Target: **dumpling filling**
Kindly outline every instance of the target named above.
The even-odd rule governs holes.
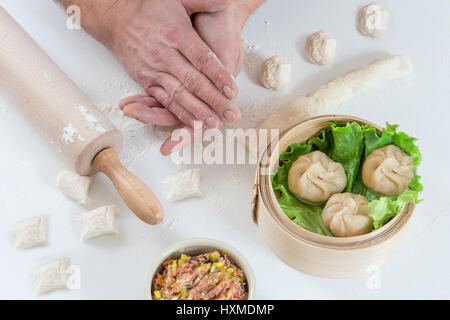
[[[234,264],[224,251],[221,255],[218,251],[211,252],[192,257],[182,254],[179,259],[166,260],[163,264],[163,269],[155,277],[152,284],[152,290],[153,298],[157,300],[246,300],[248,296],[247,287],[247,283],[243,271]]]

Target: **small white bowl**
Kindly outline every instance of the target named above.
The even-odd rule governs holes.
[[[220,241],[206,238],[193,238],[177,242],[160,252],[146,273],[144,294],[146,300],[152,300],[152,282],[157,272],[161,270],[163,262],[169,259],[179,258],[182,254],[191,255],[197,255],[216,250],[221,251],[225,251],[233,262],[244,272],[247,281],[248,297],[249,301],[253,299],[255,288],[255,279],[253,271],[246,258],[234,248]]]

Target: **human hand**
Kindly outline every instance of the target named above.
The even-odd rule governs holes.
[[[241,31],[249,15],[256,7],[251,11],[241,3],[234,2],[230,2],[230,4],[220,10],[212,12],[201,12],[196,14],[193,20],[193,25],[200,36],[213,51],[224,65],[234,76],[238,75],[243,64],[244,57],[244,53],[242,45]],[[167,124],[172,121],[171,116],[168,112],[163,114],[162,110],[155,108],[154,102],[152,98],[148,96],[145,98],[150,103],[145,106],[142,94],[134,97],[130,97],[122,100],[120,106],[125,110],[146,108],[154,113],[151,123],[158,125],[171,126]],[[173,141],[170,137],[162,144],[161,151],[164,154],[170,154],[175,146],[179,145],[180,141]],[[185,0],[188,12],[192,13],[202,9],[198,4],[206,2],[203,0]],[[190,2],[194,2],[198,7],[189,6]],[[185,141],[183,145],[189,144],[192,141]],[[262,4],[260,0],[252,2]],[[179,121],[173,126],[180,126]]]
[[[215,12],[201,12],[196,14],[193,20],[194,27],[200,36],[212,50],[227,69],[235,78],[239,73],[244,61],[244,52],[242,42],[241,32],[247,18],[241,7],[237,6],[235,3],[231,3],[225,8]],[[173,152],[176,147],[187,145],[193,141],[193,135],[191,132],[191,141],[185,141],[173,140],[171,136],[161,145],[161,154],[169,154]]]
[[[83,27],[117,56],[131,76],[143,87],[147,94],[173,113],[181,122],[191,127],[195,121],[203,121],[205,127],[213,128],[220,127],[222,123],[220,116],[231,122],[239,122],[240,112],[236,105],[231,101],[238,93],[237,85],[231,75],[193,29],[188,12],[178,0],[137,0],[131,1],[119,0],[97,1],[93,3],[87,0],[66,0],[65,2],[80,4],[83,13],[82,20]],[[151,110],[134,106],[134,110],[125,108],[125,113],[146,123],[157,115],[168,116],[163,110]],[[228,0],[207,1],[210,10],[220,10]],[[190,0],[193,4],[192,8],[197,8],[200,1]],[[103,6],[101,10],[95,6]],[[83,5],[89,8],[84,10]],[[109,3],[109,8],[104,4]]]
[[[211,12],[204,12],[196,14],[193,20],[193,24],[195,29],[201,37],[217,56],[227,69],[235,78],[240,73],[244,60],[244,53],[241,34],[246,18],[242,17],[243,13],[241,8],[238,7],[236,3],[232,3],[221,11]]]

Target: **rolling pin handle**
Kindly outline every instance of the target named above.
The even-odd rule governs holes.
[[[143,221],[152,225],[158,224],[163,220],[164,214],[162,206],[158,199],[150,189],[145,184],[132,174],[121,164],[116,151],[112,148],[107,148],[97,154],[93,161],[93,165],[96,170],[105,173],[113,183],[125,203],[134,214]]]

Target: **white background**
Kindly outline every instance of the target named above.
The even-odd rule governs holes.
[[[367,276],[353,279],[336,280],[322,279],[293,270],[278,259],[269,249],[250,217],[251,190],[255,167],[251,165],[219,166],[202,166],[202,187],[206,197],[172,204],[165,199],[166,193],[160,183],[164,178],[181,170],[157,152],[158,139],[150,135],[153,145],[144,155],[136,159],[131,170],[148,184],[160,198],[166,210],[166,221],[161,225],[152,227],[141,222],[124,207],[107,179],[99,175],[95,177],[91,194],[94,203],[88,207],[83,207],[64,197],[55,186],[55,177],[66,165],[22,115],[3,96],[0,101],[0,215],[0,298],[87,299],[143,299],[145,272],[157,253],[175,241],[198,236],[219,239],[239,249],[253,266],[257,281],[256,299],[413,298],[450,298],[450,213],[449,138],[450,128],[450,23],[448,16],[450,1],[397,0],[383,1],[391,15],[389,30],[381,40],[368,39],[357,32],[355,22],[358,9],[368,2],[357,0],[333,1],[269,0],[249,20],[243,32],[245,49],[248,53],[247,62],[238,79],[241,91],[237,102],[243,110],[245,125],[299,94],[306,94],[330,78],[389,54],[406,54],[411,57],[415,70],[412,76],[383,84],[328,112],[356,115],[382,125],[387,121],[401,125],[401,129],[419,138],[423,161],[420,171],[425,189],[422,195],[423,201],[416,209],[407,243],[395,257],[381,269],[381,286],[377,291],[367,288]],[[111,54],[81,30],[67,30],[65,12],[51,0],[0,0],[2,4],[63,69],[99,106],[116,105],[120,97],[140,90],[129,78]],[[81,290],[57,292],[39,297],[35,294],[31,274],[36,267],[61,257],[69,257],[74,265],[80,266],[82,278]],[[117,204],[120,210],[117,222],[120,235],[116,237],[105,237],[85,243],[81,242],[79,227],[73,218],[89,209],[109,203]],[[8,230],[19,221],[37,215],[46,215],[50,218],[49,246],[19,252],[15,250]],[[290,87],[282,92],[269,91],[259,85],[255,65],[262,59],[273,55],[283,55],[292,63],[293,75]],[[315,66],[307,62],[304,56],[305,37],[321,29],[331,32],[339,42],[336,60],[326,67]]]

